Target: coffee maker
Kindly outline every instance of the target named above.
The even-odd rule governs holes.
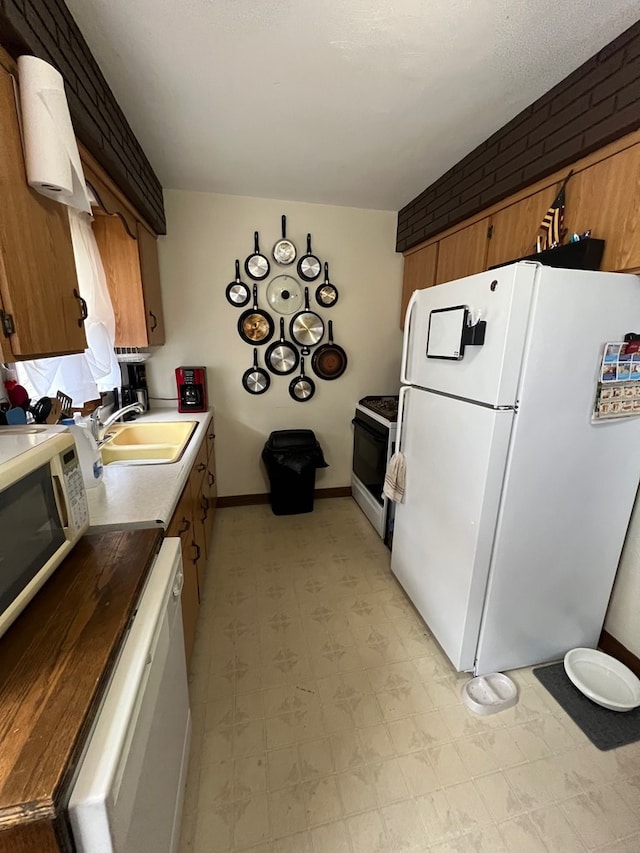
[[[124,406],[130,403],[138,402],[143,405],[145,411],[149,410],[149,401],[146,376],[146,365],[142,362],[124,362],[120,364],[122,382],[121,391],[121,398],[120,405]]]
[[[206,367],[181,366],[175,369],[178,400],[178,411],[182,413],[203,412],[207,411],[207,398]]]

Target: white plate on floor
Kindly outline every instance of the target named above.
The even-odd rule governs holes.
[[[640,706],[640,681],[631,670],[615,658],[597,650],[585,648],[577,648],[566,653],[564,660],[564,667],[568,677],[577,689],[594,702],[610,710],[624,712]]]

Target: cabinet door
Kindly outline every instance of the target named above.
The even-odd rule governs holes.
[[[181,540],[184,581],[181,599],[186,660],[188,666],[194,645],[199,608],[199,594],[197,566],[193,561],[194,551],[192,544],[193,537],[192,528],[191,496],[187,485],[182,494],[167,531],[167,536],[174,537],[178,536]]]
[[[197,569],[200,592],[202,594],[206,564],[206,534],[207,504],[204,490],[206,481],[205,475],[207,466],[207,442],[205,438],[201,444],[189,476],[189,486],[191,501],[193,526],[192,545],[192,559]]]
[[[115,345],[121,347],[146,347],[148,343],[138,248],[138,242],[129,235],[119,216],[96,215],[92,227],[97,242],[104,268],[115,317],[116,328]]]
[[[404,327],[406,309],[413,290],[430,287],[436,283],[436,270],[438,254],[438,243],[433,243],[417,251],[409,253],[404,256],[403,284],[402,289],[400,324],[402,330]]]
[[[145,309],[145,320],[149,345],[161,345],[165,343],[165,337],[157,244],[157,238],[142,224],[138,222],[137,229],[139,259]]]
[[[535,251],[535,243],[543,217],[553,201],[558,190],[558,185],[554,185],[499,211],[492,216],[493,231],[488,248],[487,267],[519,258]]]
[[[208,512],[205,525],[207,554],[211,554],[211,547],[217,500],[217,482],[215,464],[215,455],[212,453],[209,458],[205,475],[205,482],[204,486]]]
[[[481,271],[486,269],[489,219],[486,218],[446,237],[439,241],[436,277],[437,284],[461,278]]]
[[[3,311],[11,315],[14,331],[9,336],[9,348],[14,358],[36,357],[84,351],[86,344],[69,224],[67,207],[44,197],[29,188],[27,183],[12,78],[6,69],[0,64],[0,252],[3,262],[0,271],[0,293]]]
[[[614,271],[635,270],[640,268],[640,242],[637,237],[640,226],[640,206],[637,201],[640,194],[640,144],[624,150],[572,176],[566,187],[565,225],[569,234],[592,229],[592,237],[606,240],[600,269]]]

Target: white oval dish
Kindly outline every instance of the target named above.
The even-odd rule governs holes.
[[[630,669],[616,659],[600,651],[586,648],[577,648],[567,652],[564,658],[564,667],[567,675],[576,688],[592,701],[610,710],[624,712],[632,710],[640,705],[640,681]]]
[[[506,709],[515,705],[518,699],[518,689],[514,682],[507,676],[502,673],[491,673],[486,675],[474,677],[463,685],[461,693],[464,704],[475,713],[482,715],[493,714]]]

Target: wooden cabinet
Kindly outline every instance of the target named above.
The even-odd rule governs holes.
[[[565,226],[570,234],[591,229],[593,237],[606,240],[600,269],[614,271],[637,270],[640,266],[640,242],[637,237],[640,223],[640,144],[636,144],[575,174],[567,184],[566,191]]]
[[[132,237],[125,225],[125,221],[120,215],[95,215],[93,228],[104,267],[116,321],[116,347],[144,347],[163,344],[165,340],[156,238],[142,223],[136,223],[136,237]]]
[[[0,353],[5,361],[84,351],[86,344],[83,322],[84,306],[79,297],[75,263],[66,206],[44,197],[29,188],[26,177],[12,76],[0,50],[0,297],[3,323],[0,335]]]
[[[187,665],[190,659],[195,639],[198,614],[204,585],[207,560],[210,550],[217,487],[215,483],[215,458],[213,444],[215,437],[211,423],[206,437],[202,441],[190,472],[188,480],[167,530],[167,536],[180,536],[184,570],[184,585],[182,595],[182,611]],[[213,488],[211,482],[210,473],[213,473]]]
[[[413,290],[426,288],[436,284],[436,272],[439,243],[433,243],[416,251],[410,252],[404,256],[404,264],[400,322],[400,327],[404,328],[406,309]]]
[[[436,277],[437,284],[461,278],[485,270],[486,266],[488,239],[488,232],[490,220],[486,218],[448,236],[439,241]]]
[[[555,185],[530,196],[495,213],[492,217],[492,235],[488,246],[487,267],[519,258],[535,251],[535,242],[543,217],[555,198],[559,187]]]
[[[205,494],[207,502],[207,514],[205,523],[205,527],[207,538],[207,555],[211,555],[211,542],[215,517],[217,498],[217,481],[215,459],[215,436],[212,423],[207,439],[208,447],[208,454],[207,469],[205,473]]]

